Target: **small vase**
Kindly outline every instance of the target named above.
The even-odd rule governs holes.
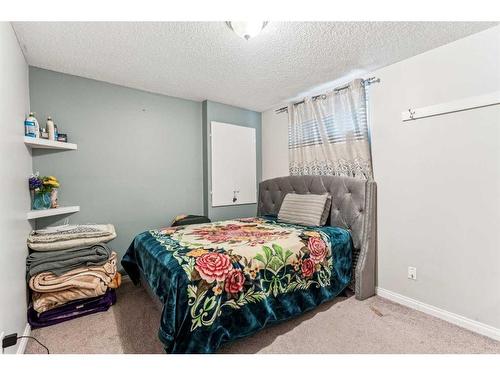
[[[44,193],[35,192],[32,205],[32,209],[34,210],[38,210],[47,209],[51,207],[51,194],[50,192]]]

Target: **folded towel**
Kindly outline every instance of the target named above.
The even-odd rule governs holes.
[[[64,250],[41,252],[32,252],[27,258],[27,276],[31,277],[39,273],[46,272],[51,272],[58,276],[76,268],[97,266],[105,264],[110,258],[112,251],[107,245],[103,243]]]
[[[99,266],[76,268],[58,276],[51,272],[43,272],[31,277],[29,281],[29,286],[33,291],[42,293],[63,291],[75,288],[95,291],[99,295],[103,294],[108,289],[108,285],[113,281],[116,273],[117,254],[112,252],[110,258],[105,264]]]
[[[45,234],[36,234],[36,232],[30,233],[27,243],[29,248],[35,251],[52,251],[70,249],[76,247],[91,246],[100,243],[108,242],[117,237],[114,226],[108,223],[105,230],[85,232],[70,232],[72,233],[61,232]],[[78,226],[82,228],[86,226]]]
[[[44,327],[56,324],[83,316],[107,310],[116,302],[116,294],[114,290],[108,290],[104,295],[97,297],[69,302],[61,306],[42,313],[37,313],[33,307],[30,307],[28,311],[28,321],[32,328],[37,328]]]

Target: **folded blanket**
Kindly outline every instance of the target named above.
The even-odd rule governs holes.
[[[44,327],[56,324],[83,316],[107,310],[116,302],[116,294],[114,290],[108,290],[104,295],[97,297],[69,302],[61,306],[42,313],[37,313],[33,307],[30,307],[28,311],[28,321],[32,328],[37,328]]]
[[[29,255],[26,262],[27,266],[27,273],[28,277],[47,271],[59,276],[69,271],[77,268],[98,266],[107,263],[113,251],[105,243],[100,243],[95,245],[79,247],[65,250],[41,252],[34,252]]]
[[[43,272],[31,277],[29,281],[29,286],[33,291],[42,293],[62,291],[75,288],[95,291],[99,295],[104,294],[110,284],[115,276],[116,270],[117,254],[112,252],[110,258],[105,264],[98,266],[73,269],[59,276],[51,272]]]
[[[115,232],[113,225],[109,224],[100,225],[96,224],[86,224],[82,225],[64,225],[52,227],[48,227],[44,229],[34,230],[28,235],[28,243],[42,243],[57,242],[57,241],[83,238],[92,238],[113,235]]]
[[[99,232],[101,235],[91,237],[82,235],[75,233],[67,234],[63,233],[65,232],[47,235],[37,235],[32,232],[29,236],[27,246],[34,251],[52,251],[68,249],[76,247],[90,246],[95,244],[108,242],[115,238],[116,238],[116,233],[113,225],[109,224],[105,226],[108,228],[105,232]],[[50,236],[50,241],[47,240],[46,236]]]
[[[77,300],[101,296],[105,294],[106,290],[94,289],[73,288],[68,290],[44,293],[33,292],[33,308],[37,313],[42,313],[70,302]]]

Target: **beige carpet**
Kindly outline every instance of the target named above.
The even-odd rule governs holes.
[[[253,336],[227,345],[221,349],[219,353],[500,353],[500,342],[476,334],[441,320],[377,297],[363,301],[342,297],[324,305],[300,317],[266,329]],[[52,353],[163,353],[163,348],[157,338],[157,332],[160,314],[144,290],[133,286],[130,282],[126,282],[118,291],[118,302],[109,311],[84,317],[50,327],[34,330],[31,334],[48,346]],[[33,342],[29,342],[26,353],[43,353],[42,349]]]

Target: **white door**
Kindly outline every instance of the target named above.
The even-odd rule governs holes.
[[[256,203],[256,193],[257,189],[256,172],[256,130],[252,128],[230,124],[211,121],[211,169],[212,207],[221,206],[247,204]]]

